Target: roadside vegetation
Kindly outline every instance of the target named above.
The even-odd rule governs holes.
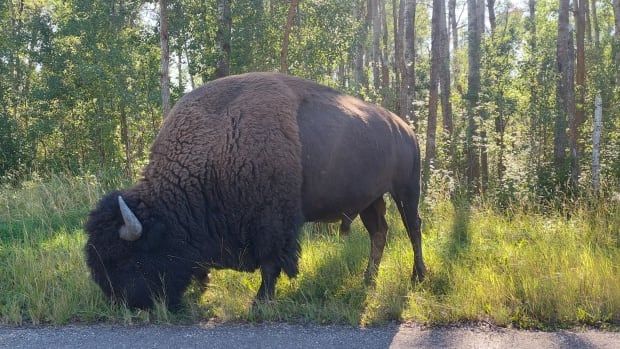
[[[339,236],[337,226],[306,224],[302,236],[301,272],[297,279],[280,278],[275,302],[252,308],[252,300],[259,285],[259,275],[229,271],[212,271],[210,284],[204,292],[194,283],[186,294],[184,309],[172,314],[160,305],[150,312],[129,310],[121,305],[110,305],[89,277],[83,254],[85,234],[81,226],[89,210],[107,189],[127,184],[117,180],[102,182],[93,177],[62,177],[24,182],[18,187],[5,186],[0,191],[0,324],[61,324],[70,322],[165,323],[187,323],[215,318],[222,321],[279,321],[373,325],[393,320],[437,324],[471,321],[488,321],[497,325],[530,328],[570,327],[578,325],[617,326],[620,321],[620,203],[617,198],[573,200],[551,207],[513,204],[502,209],[488,203],[435,197],[426,201],[423,208],[423,233],[424,249],[429,275],[424,282],[412,286],[409,281],[412,265],[411,246],[394,206],[388,206],[389,240],[375,287],[364,287],[363,274],[368,259],[369,239],[360,221],[355,221],[349,236]]]

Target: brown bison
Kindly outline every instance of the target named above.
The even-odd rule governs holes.
[[[370,256],[365,278],[370,282],[376,273],[385,246],[387,229],[384,194],[389,192],[395,201],[413,245],[414,257],[413,277],[421,279],[424,275],[418,205],[420,193],[420,154],[417,140],[409,125],[389,111],[306,80],[273,73],[250,73],[216,80],[191,92],[179,100],[167,117],[151,149],[150,161],[138,183],[129,189],[113,192],[104,197],[90,214],[86,226],[88,239],[85,250],[92,277],[108,297],[126,302],[128,306],[146,308],[153,305],[153,299],[162,298],[172,307],[176,306],[192,278],[204,279],[209,268],[229,268],[242,271],[261,270],[262,281],[256,299],[265,300],[274,298],[276,280],[282,271],[292,278],[298,273],[299,244],[298,233],[302,224],[309,221],[334,220],[359,214],[371,238]]]

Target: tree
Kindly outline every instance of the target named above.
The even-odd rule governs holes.
[[[368,89],[368,78],[366,74],[364,61],[365,45],[368,36],[369,22],[370,16],[368,6],[369,2],[365,0],[361,0],[355,8],[355,17],[359,25],[355,36],[354,51],[354,79],[356,83],[355,86],[357,92],[359,93],[362,86]]]
[[[466,140],[467,166],[466,175],[469,189],[476,191],[480,190],[480,151],[478,146],[475,141],[478,134],[476,120],[476,116],[478,105],[480,86],[480,57],[482,30],[483,26],[479,11],[479,3],[475,0],[468,0],[468,88],[466,96],[467,102],[467,121]]]
[[[585,95],[586,91],[585,80],[585,34],[586,18],[585,13],[586,9],[586,5],[583,0],[574,0],[574,12],[576,27],[576,45],[577,49],[575,75],[576,94],[575,103],[575,112],[573,117],[569,120],[570,128],[569,135],[571,166],[571,186],[575,189],[577,188],[580,172],[579,160],[580,156],[580,134],[579,129],[585,120]]]
[[[558,20],[557,55],[556,61],[558,73],[556,99],[557,97],[557,113],[555,121],[554,138],[554,163],[560,184],[564,181],[566,171],[565,167],[567,138],[566,131],[567,120],[573,120],[575,113],[574,82],[574,73],[573,62],[574,58],[573,49],[573,41],[569,26],[569,15],[570,7],[569,0],[560,0],[560,6]]]
[[[445,0],[440,0],[438,5],[441,5],[440,14],[438,21],[438,28],[440,35],[439,49],[440,57],[439,78],[441,90],[441,100],[444,130],[448,137],[449,142],[452,142],[453,125],[452,114],[452,107],[450,99],[451,92],[450,87],[450,67],[449,44],[449,40],[445,12]]]
[[[383,104],[386,105],[388,96],[388,90],[390,86],[390,79],[388,59],[389,55],[389,41],[388,34],[387,17],[384,0],[379,0],[379,8],[380,16],[382,27],[382,41],[381,60],[381,64],[382,94]]]
[[[379,0],[369,0],[369,7],[368,7],[372,22],[372,67],[373,81],[374,87],[376,91],[381,91],[381,75],[382,57],[380,45],[381,35],[381,16],[379,12]]]
[[[162,103],[163,117],[165,118],[168,114],[170,110],[170,87],[169,64],[170,55],[169,52],[169,40],[167,10],[167,0],[159,0],[160,18],[160,33],[161,55],[161,75],[160,79],[161,89]]]
[[[496,24],[495,7],[495,0],[487,0],[487,5],[489,17],[489,21],[491,28],[491,33],[494,33],[496,28]]]
[[[430,177],[430,168],[434,161],[436,150],[436,127],[438,100],[438,95],[439,73],[442,63],[442,57],[441,46],[442,36],[440,18],[444,16],[442,4],[444,0],[433,0],[431,26],[431,65],[430,74],[429,97],[429,112],[427,126],[426,149],[423,172],[424,182],[425,188]]]
[[[297,12],[298,0],[291,0],[288,11],[287,18],[284,29],[284,35],[282,43],[282,47],[280,57],[280,72],[284,73],[288,73],[288,50],[290,33],[294,17],[296,12]]]
[[[400,89],[400,95],[401,117],[407,120],[411,120],[417,128],[417,120],[414,112],[413,103],[415,96],[415,22],[416,0],[404,0],[403,17],[403,25],[404,29],[403,34],[404,45],[403,43],[404,62],[401,77],[403,82]]]
[[[394,47],[394,55],[393,66],[394,76],[393,83],[395,92],[398,90],[401,79],[400,78],[400,62],[402,55],[402,38],[401,34],[402,28],[402,24],[401,17],[399,9],[402,1],[392,0],[392,7]],[[397,101],[395,109],[395,113],[400,116],[400,107]]]
[[[230,74],[231,39],[232,20],[229,0],[218,0],[217,5],[217,21],[218,25],[216,35],[217,53],[217,57],[215,73],[216,78],[227,76]]]
[[[620,0],[613,0],[613,6],[615,22],[614,40],[615,42],[615,54],[614,58],[616,70],[616,85],[620,87]]]
[[[592,137],[592,189],[597,193],[600,189],[600,175],[601,171],[600,160],[600,145],[602,130],[603,123],[602,106],[602,101],[600,93],[597,93],[595,100],[595,106],[594,121]]]

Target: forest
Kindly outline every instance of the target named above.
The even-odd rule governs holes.
[[[620,268],[617,263],[620,254],[620,0],[144,0],[1,0],[0,11],[0,323],[55,323],[108,320],[129,323],[210,318],[254,320],[295,320],[367,324],[397,319],[439,324],[475,320],[525,327],[619,324],[620,315]],[[388,204],[391,235],[375,291],[358,284],[369,244],[360,222],[354,223],[352,237],[339,237],[330,226],[306,227],[301,241],[303,253],[300,278],[282,281],[280,300],[257,313],[248,309],[258,275],[240,276],[231,272],[217,272],[205,294],[191,287],[184,313],[173,315],[162,309],[148,313],[108,305],[88,278],[83,259],[83,220],[104,192],[136,181],[148,160],[149,150],[167,113],[184,94],[219,77],[256,71],[274,71],[309,79],[387,108],[410,123],[421,144],[424,232],[430,278],[420,285],[409,285],[405,278],[412,262],[403,227],[397,222],[392,204]]]
[[[269,1],[265,0],[148,2],[144,1],[76,1],[12,0],[0,4],[0,105],[0,177],[4,183],[57,173],[80,174],[122,173],[133,178],[146,161],[149,147],[168,109],[186,92],[217,77],[253,71],[278,71],[314,80],[384,106],[412,123],[424,150],[424,178],[428,189],[454,189],[465,183],[473,191],[501,201],[551,198],[571,192],[596,191],[618,185],[620,177],[620,5],[618,0],[562,1],[532,0],[526,1],[382,0]]]

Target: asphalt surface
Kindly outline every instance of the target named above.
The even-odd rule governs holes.
[[[620,349],[620,332],[606,332],[595,330],[550,332],[524,331],[483,326],[436,327],[426,328],[415,325],[391,325],[382,327],[360,328],[341,326],[332,326],[269,324],[248,325],[230,324],[204,324],[192,326],[164,326],[76,325],[60,327],[0,327],[0,348],[221,348],[417,348],[609,348]]]

